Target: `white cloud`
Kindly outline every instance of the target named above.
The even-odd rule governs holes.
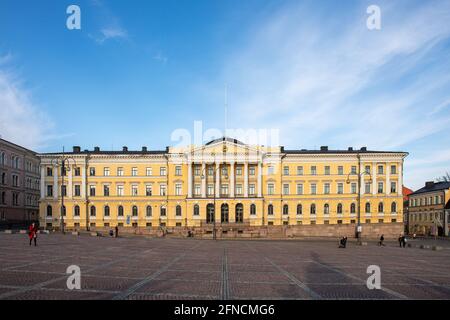
[[[53,123],[49,117],[44,113],[40,111],[38,106],[33,103],[30,94],[21,85],[19,80],[10,73],[0,70],[0,132],[1,138],[5,139],[17,144],[33,149],[42,147],[47,143],[49,139],[55,138],[50,135],[53,127]]]
[[[160,52],[157,53],[157,54],[153,56],[153,59],[157,61],[163,63],[161,64],[166,64],[168,62],[168,58]]]
[[[103,28],[100,30],[100,34],[101,35],[97,36],[90,35],[90,37],[94,39],[97,43],[102,44],[106,41],[112,39],[126,39],[128,38],[128,34],[126,30],[120,27],[116,26],[110,26],[108,27]]]

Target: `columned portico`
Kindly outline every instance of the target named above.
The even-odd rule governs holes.
[[[248,197],[248,162],[244,162],[244,197]]]

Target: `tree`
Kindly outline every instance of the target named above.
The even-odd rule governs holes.
[[[450,182],[450,173],[448,172],[447,171],[445,175],[438,178],[437,179],[438,182]]]

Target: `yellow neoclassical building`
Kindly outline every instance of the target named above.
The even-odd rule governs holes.
[[[122,227],[126,229],[153,230],[161,227],[172,228],[209,228],[213,225],[221,230],[276,226],[351,225],[358,223],[358,202],[360,206],[359,220],[363,224],[401,224],[403,215],[402,184],[403,162],[407,152],[371,151],[366,149],[330,150],[325,146],[317,150],[286,150],[282,147],[274,147],[247,145],[234,139],[220,138],[201,146],[169,147],[162,151],[151,151],[144,147],[139,151],[129,151],[125,146],[122,151],[83,150],[76,146],[71,153],[41,153],[41,187],[40,218],[41,226],[59,228],[62,214],[66,228],[71,229]],[[63,158],[66,170],[60,169]]]

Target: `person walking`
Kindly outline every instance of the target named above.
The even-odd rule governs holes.
[[[399,245],[401,247],[402,247],[403,237],[401,234],[398,239]]]
[[[404,234],[402,237],[402,245],[404,249],[406,246],[406,241],[407,243],[406,237]]]
[[[382,234],[379,241],[379,246],[384,246],[384,234]]]
[[[36,223],[32,223],[29,227],[28,233],[29,237],[29,243],[30,247],[32,244],[33,239],[34,241],[34,246],[37,246],[37,232],[38,230],[36,225],[34,224]]]
[[[115,236],[117,239],[118,235],[119,230],[117,225],[115,228]]]

